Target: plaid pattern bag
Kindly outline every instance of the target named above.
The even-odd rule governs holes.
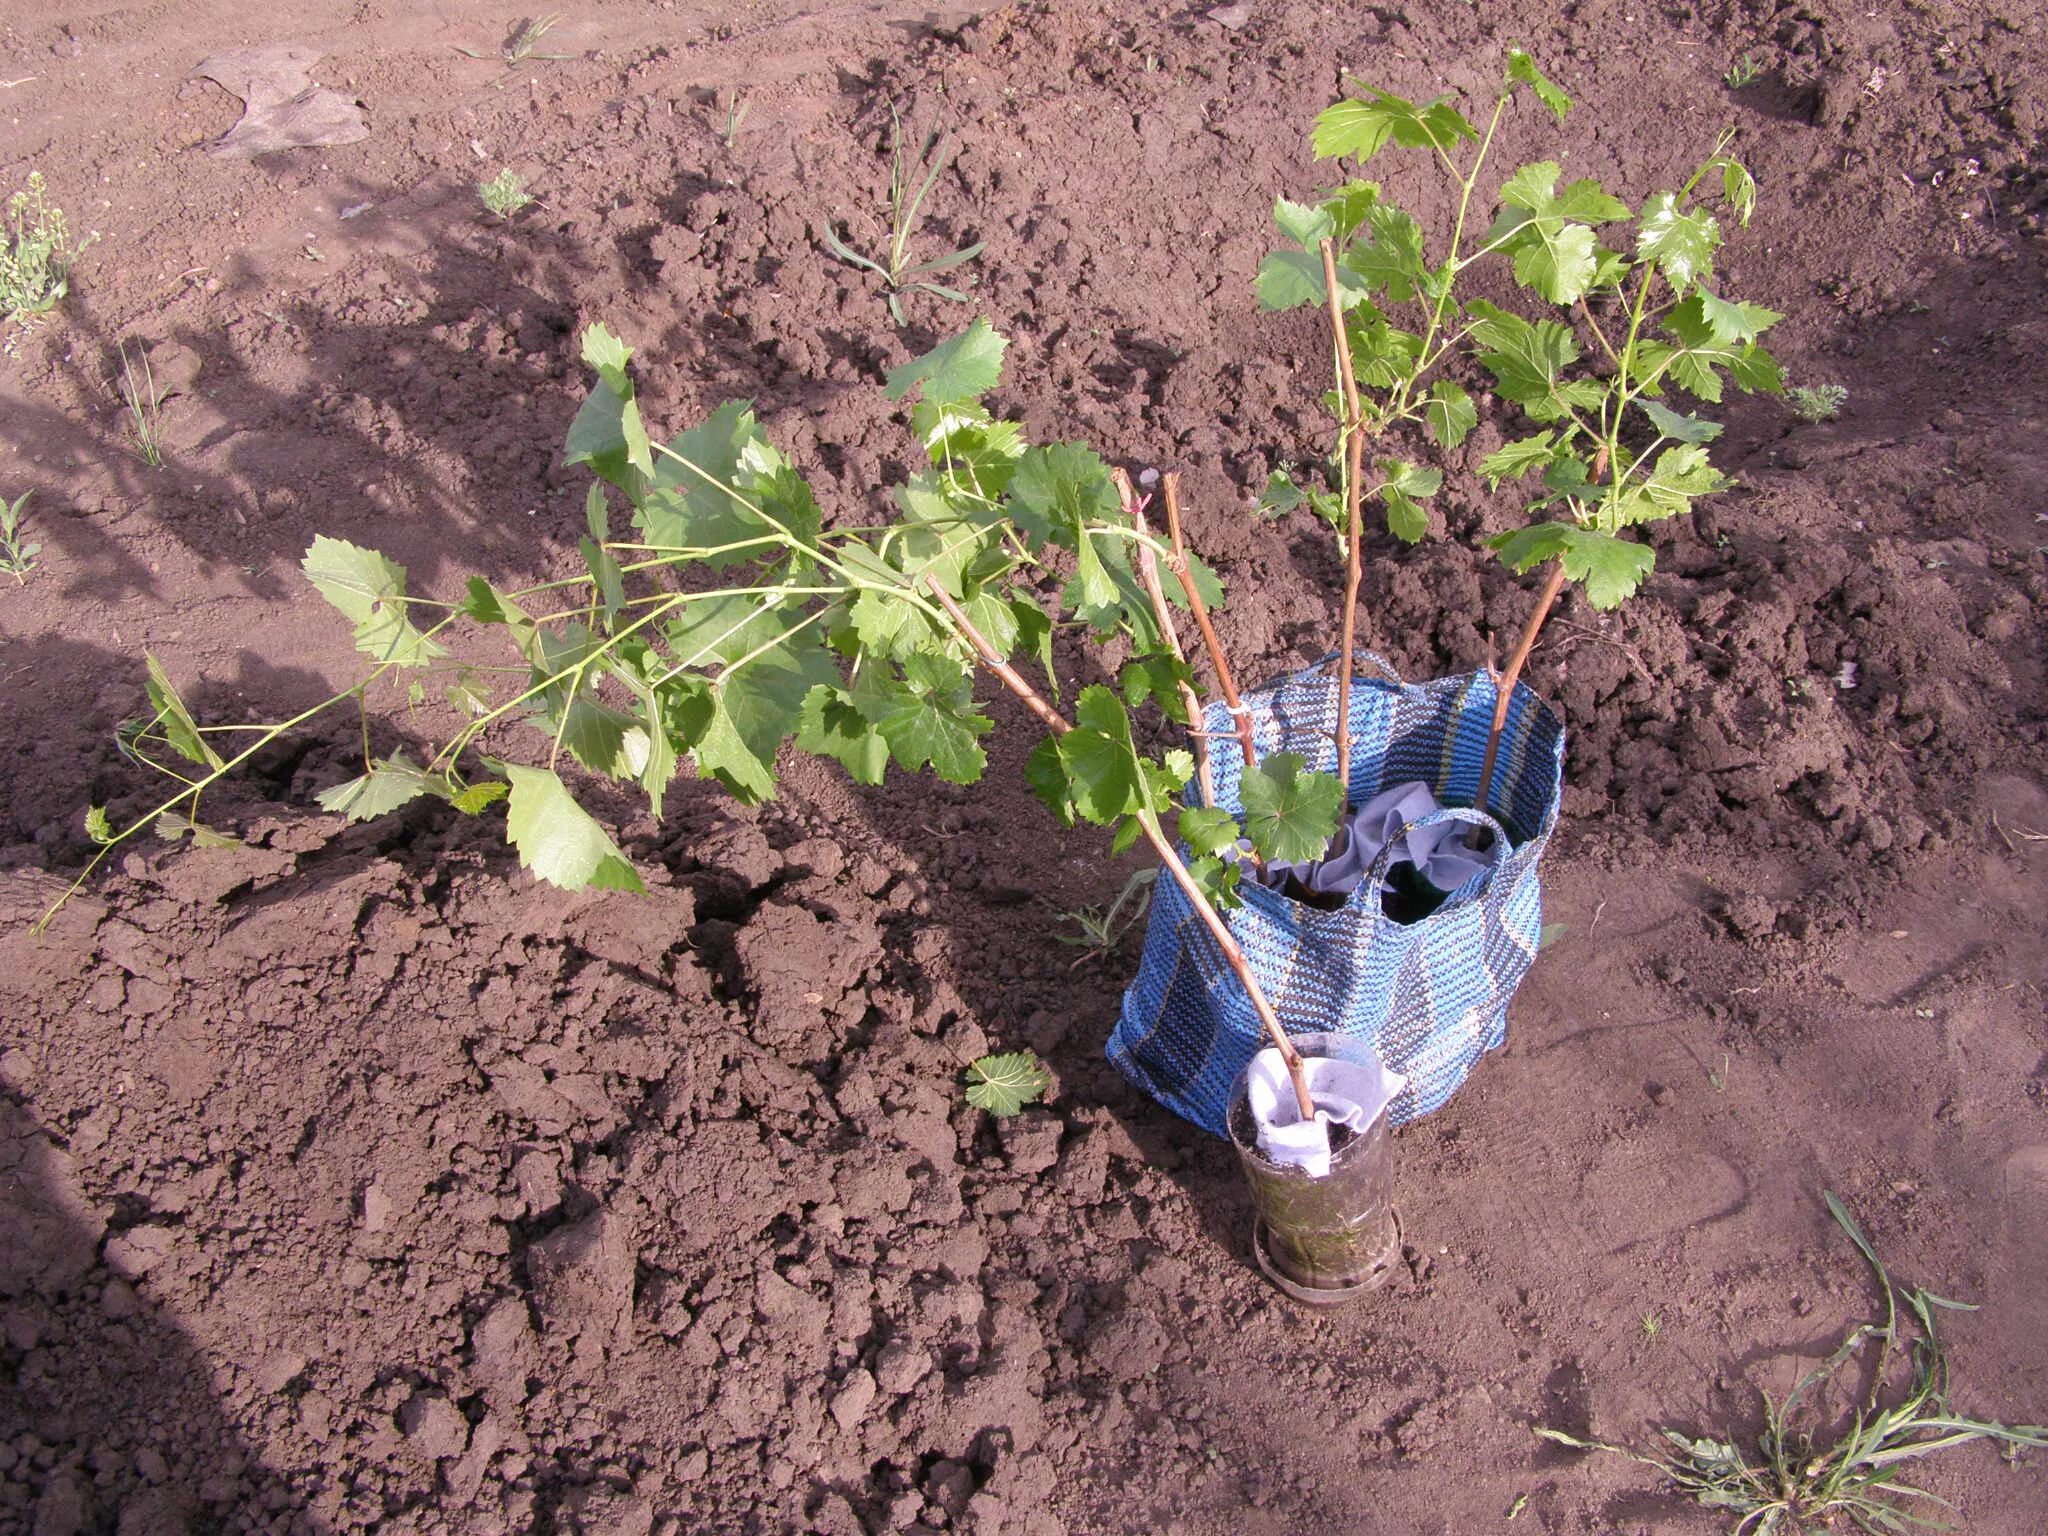
[[[1358,806],[1389,786],[1421,779],[1444,807],[1409,824],[1412,828],[1450,819],[1484,825],[1505,841],[1506,853],[1419,921],[1402,925],[1383,914],[1379,893],[1397,837],[1339,909],[1321,911],[1247,877],[1240,885],[1244,904],[1224,916],[1289,1033],[1320,1031],[1365,1036],[1386,1066],[1410,1079],[1387,1113],[1401,1124],[1441,1108],[1483,1054],[1505,1042],[1507,1003],[1536,955],[1541,925],[1537,864],[1557,821],[1565,735],[1557,716],[1525,686],[1516,685],[1496,764],[1492,798],[1509,822],[1457,806],[1474,798],[1496,698],[1494,680],[1483,670],[1417,685],[1355,678],[1351,701],[1352,761],[1348,800]],[[1156,885],[1139,971],[1126,993],[1106,1055],[1134,1085],[1191,1122],[1222,1137],[1231,1085],[1267,1038],[1245,991],[1179,886],[1163,877]],[[1310,770],[1335,771],[1338,687],[1327,660],[1246,695],[1258,753],[1299,752]],[[1212,704],[1205,718],[1217,803],[1239,814],[1242,765],[1225,706]],[[1359,656],[1396,675],[1382,657]]]

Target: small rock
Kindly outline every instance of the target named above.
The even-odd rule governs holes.
[[[900,1396],[910,1391],[931,1372],[934,1363],[931,1354],[921,1346],[908,1340],[896,1339],[883,1346],[877,1356],[874,1380],[880,1390],[894,1396]]]
[[[409,1445],[431,1459],[438,1461],[458,1456],[469,1446],[469,1425],[461,1411],[442,1394],[422,1391],[414,1394],[398,1411],[398,1424]]]
[[[851,1432],[865,1415],[877,1396],[877,1379],[864,1368],[850,1373],[841,1389],[833,1397],[830,1406],[831,1414],[842,1430]]]
[[[105,1247],[105,1262],[119,1275],[131,1279],[146,1275],[160,1264],[175,1244],[175,1233],[169,1227],[142,1225],[110,1238]]]

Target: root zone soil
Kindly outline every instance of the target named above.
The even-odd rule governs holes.
[[[2048,1412],[2048,1046],[2041,1019],[2048,875],[2042,664],[2043,44],[2024,6],[1834,4],[1152,8],[1112,22],[1088,7],[580,6],[520,68],[486,60],[508,18],[478,5],[264,8],[205,2],[167,13],[59,8],[0,27],[8,185],[36,166],[95,244],[68,308],[0,363],[6,495],[27,489],[44,568],[0,597],[0,1132],[0,1530],[160,1532],[1424,1532],[1716,1530],[1628,1466],[1539,1444],[1532,1425],[1641,1441],[1660,1423],[1737,1436],[1874,1301],[1818,1197],[1839,1190],[1901,1277],[1984,1305],[1948,1325],[1961,1410],[2018,1421]],[[691,791],[664,825],[611,806],[654,889],[645,899],[567,897],[519,878],[497,840],[428,810],[350,830],[309,802],[352,769],[343,727],[268,757],[213,808],[239,849],[136,848],[35,941],[23,926],[84,857],[82,806],[146,804],[110,733],[138,705],[145,644],[215,720],[288,713],[350,671],[344,625],[305,619],[293,564],[315,531],[385,549],[437,596],[460,568],[541,580],[573,563],[582,487],[554,455],[581,388],[572,334],[602,317],[649,359],[645,407],[668,426],[742,395],[849,516],[904,474],[907,439],[875,387],[883,371],[984,312],[1014,341],[1005,396],[1033,430],[1187,474],[1193,536],[1232,584],[1223,637],[1249,680],[1300,664],[1333,634],[1341,563],[1327,536],[1246,510],[1270,469],[1326,451],[1315,317],[1258,315],[1249,294],[1272,196],[1316,188],[1304,131],[1348,64],[1411,96],[1483,88],[1514,41],[1578,95],[1572,170],[1640,198],[1734,125],[1764,188],[1756,225],[1727,255],[1740,289],[1789,312],[1772,340],[1795,380],[1847,386],[1839,420],[1802,426],[1767,399],[1726,411],[1736,490],[1657,538],[1659,575],[1619,621],[1567,606],[1531,666],[1574,742],[1549,916],[1563,927],[1516,1004],[1511,1041],[1444,1111],[1398,1136],[1404,1272],[1364,1308],[1309,1317],[1258,1279],[1233,1155],[1134,1096],[1099,1058],[1131,956],[1080,965],[1051,942],[1059,910],[1108,901],[1128,871],[1053,829],[1021,789],[1022,721],[1007,718],[986,795],[909,781],[869,795],[819,772],[758,813]],[[891,103],[961,144],[930,202],[930,254],[986,239],[969,308],[913,296],[908,330],[813,238],[826,218],[875,245]],[[1443,540],[1402,551],[1369,549],[1365,639],[1416,676],[1473,664],[1522,617],[1529,589]],[[238,163],[203,154],[240,107],[182,72],[217,49],[272,39],[321,48],[316,78],[369,104],[369,140]],[[1973,1447],[1924,1468],[1973,1533],[2037,1531],[2048,1474]],[[957,1073],[983,1050],[1033,1048],[1057,1074],[1052,1102],[998,1126],[962,1104]],[[161,470],[135,457],[108,381],[124,341],[170,386]],[[1448,532],[1497,528],[1513,509],[1471,473],[1499,437],[1482,428],[1450,468]],[[473,185],[509,164],[543,201],[510,224],[482,218]]]

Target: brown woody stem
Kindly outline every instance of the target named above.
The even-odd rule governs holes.
[[[1217,676],[1218,686],[1235,726],[1247,771],[1256,768],[1257,759],[1250,714],[1244,706],[1203,598],[1195,581],[1182,530],[1179,505],[1179,482],[1177,473],[1169,472],[1162,478],[1173,556],[1169,564],[1177,577],[1196,620],[1207,653]]]
[[[1337,777],[1349,799],[1351,758],[1350,703],[1356,634],[1357,599],[1362,579],[1362,493],[1364,430],[1363,415],[1339,297],[1333,241],[1326,238],[1321,243],[1328,307],[1340,384],[1346,403],[1346,418],[1339,432],[1345,457],[1346,577],[1339,670]]]
[[[1552,561],[1549,576],[1525,625],[1505,672],[1493,672],[1497,697],[1490,731],[1483,760],[1475,803],[1477,809],[1486,810],[1500,741],[1509,712],[1513,692],[1542,627],[1566,580],[1563,561],[1560,557]]]
[[[1186,655],[1178,636],[1159,575],[1156,552],[1148,542],[1141,542],[1136,550],[1140,578],[1147,591],[1159,629],[1176,660],[1185,665]],[[1177,685],[1181,701],[1190,723],[1190,739],[1197,766],[1197,778],[1204,806],[1215,806],[1216,800],[1206,732],[1202,728],[1203,710],[1192,686],[1183,680]],[[1138,533],[1149,537],[1141,500],[1136,497],[1126,472],[1119,468],[1111,473],[1124,509]]]
[[[1302,1119],[1313,1120],[1316,1108],[1307,1086],[1302,1059],[1250,967],[1244,952],[1165,836],[1153,811],[1139,812],[1139,823],[1165,868],[1202,919],[1226,961],[1239,980],[1286,1067]],[[927,585],[983,664],[1057,736],[1073,730],[1072,725],[1036,693],[1019,673],[1001,657],[956,602],[935,579],[927,577]]]

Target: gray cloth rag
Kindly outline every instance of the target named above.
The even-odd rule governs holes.
[[[1428,784],[1414,781],[1389,788],[1365,804],[1345,812],[1324,859],[1295,864],[1275,862],[1266,866],[1262,879],[1269,886],[1284,887],[1291,875],[1313,892],[1346,895],[1357,887],[1390,840],[1397,837],[1405,825],[1439,808]],[[1411,831],[1397,849],[1388,871],[1404,862],[1415,864],[1419,876],[1438,891],[1450,894],[1496,861],[1498,845],[1482,853],[1467,846],[1466,835],[1478,829],[1469,823],[1448,821]]]

